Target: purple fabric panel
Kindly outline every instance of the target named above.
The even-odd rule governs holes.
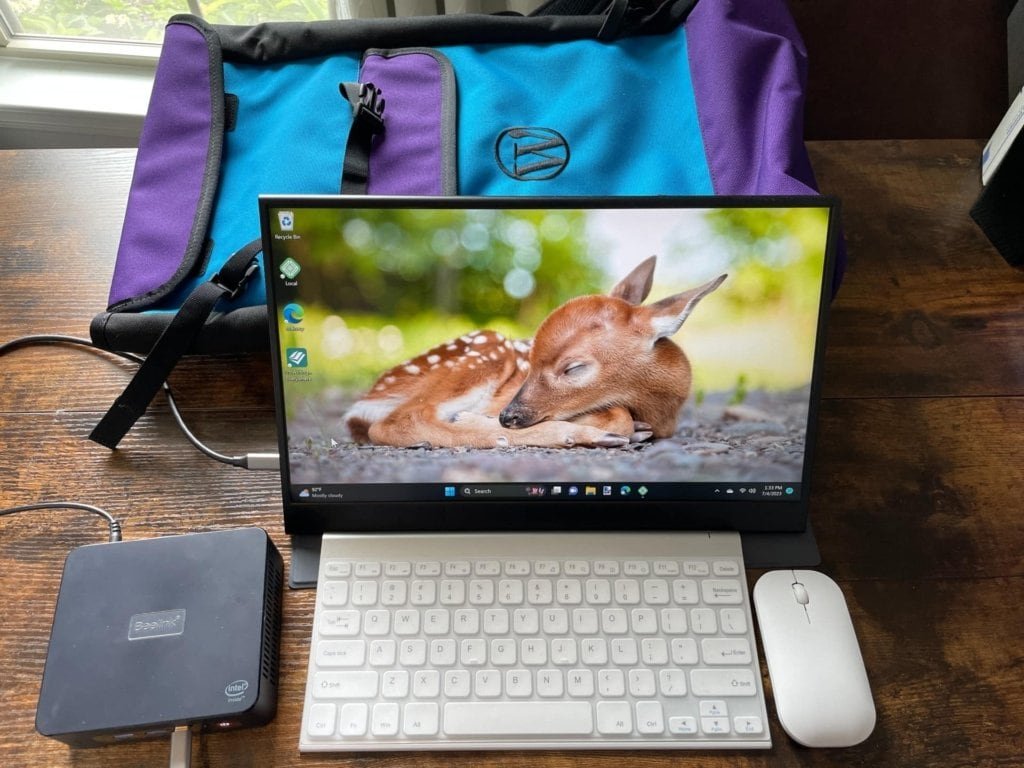
[[[816,192],[816,184],[803,141],[804,94],[806,79],[806,50],[784,0],[699,0],[688,18],[686,29],[691,73],[699,119],[715,193],[719,194],[806,194]]]
[[[140,138],[133,178],[109,298],[110,305],[154,291],[174,276],[187,249],[202,186],[209,148],[212,123],[211,87],[207,41],[201,32],[186,24],[172,23],[167,26],[150,101]]]
[[[411,52],[387,57],[372,53],[365,58],[360,73],[360,82],[370,82],[380,89],[385,100],[384,120],[385,132],[376,137],[371,155],[367,191],[371,194],[442,195],[442,92],[440,63],[428,53]]]

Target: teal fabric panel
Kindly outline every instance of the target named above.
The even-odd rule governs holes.
[[[225,62],[224,67],[225,91],[239,97],[236,129],[225,134],[221,175],[209,236],[214,244],[205,274],[188,279],[164,301],[162,306],[177,307],[198,284],[209,279],[233,252],[260,236],[257,198],[259,194],[338,194],[345,147],[352,119],[351,105],[339,92],[339,83],[357,81],[361,53],[354,52],[275,65],[257,66]],[[233,307],[261,305],[266,302],[264,279],[259,275],[250,280],[244,293],[231,303]]]
[[[623,39],[610,44],[589,40],[545,44],[440,47],[454,65],[458,92],[458,133],[459,195],[711,195],[713,189],[697,116],[697,107],[689,73],[685,31],[682,27],[674,34]],[[544,171],[525,174],[526,182],[501,171],[500,158],[508,167],[509,141],[498,142],[504,130],[516,127],[544,128],[562,135],[568,144],[568,162],[558,175],[541,181]],[[561,154],[559,148],[521,158],[523,164]]]

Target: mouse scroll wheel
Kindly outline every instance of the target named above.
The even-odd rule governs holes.
[[[792,586],[796,601],[802,605],[807,605],[809,602],[809,597],[804,585],[800,583],[794,583]]]

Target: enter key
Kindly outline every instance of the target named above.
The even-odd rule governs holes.
[[[701,642],[704,663],[708,665],[745,665],[751,663],[751,650],[748,640],[744,638],[705,638]]]

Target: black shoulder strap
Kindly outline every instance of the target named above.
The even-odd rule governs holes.
[[[353,119],[346,145],[340,189],[342,194],[366,194],[369,175],[369,160],[374,136],[384,131],[383,115],[385,102],[380,90],[371,83],[348,82],[339,84],[340,93],[352,104]]]
[[[232,255],[210,281],[202,283],[190,294],[162,334],[129,384],[89,435],[90,439],[111,449],[115,448],[145,410],[178,361],[190,348],[218,302],[223,298],[234,298],[257,269],[256,255],[262,250],[261,240],[254,240]]]

